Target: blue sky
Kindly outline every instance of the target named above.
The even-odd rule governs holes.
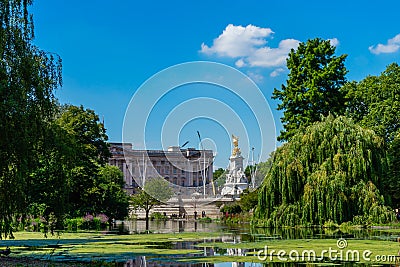
[[[96,111],[105,121],[110,141],[122,142],[122,129],[125,111],[136,90],[148,79],[164,69],[177,64],[194,61],[212,61],[226,64],[236,68],[254,80],[269,103],[279,132],[281,128],[279,118],[281,114],[275,110],[277,103],[270,98],[274,88],[285,82],[288,73],[284,63],[284,54],[291,48],[308,39],[318,37],[331,40],[337,46],[337,54],[347,54],[348,80],[359,80],[370,74],[377,75],[390,63],[400,61],[400,29],[398,18],[399,1],[366,2],[362,1],[184,1],[130,1],[126,0],[106,1],[57,1],[43,0],[34,2],[31,10],[34,16],[36,38],[35,43],[44,50],[59,54],[63,60],[63,72],[64,86],[55,93],[62,103],[81,104]],[[217,143],[220,154],[215,164],[225,167],[230,151],[230,133],[224,132],[218,124],[195,120],[183,127],[177,142],[190,141],[189,146],[198,147],[196,129],[200,130],[202,137]],[[168,99],[177,99],[172,93],[157,107],[165,112],[172,108]],[[201,90],[202,94],[193,94],[197,97],[206,97],[209,89],[192,86],[191,91]],[[237,114],[246,114],[246,108],[238,104],[233,108]],[[155,134],[148,148],[161,148]],[[229,99],[229,95],[222,92],[216,98]],[[154,130],[160,129],[161,121],[155,120]],[[189,94],[181,101],[188,100]]]

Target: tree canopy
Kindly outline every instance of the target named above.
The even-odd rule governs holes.
[[[400,205],[400,197],[399,193],[400,181],[399,165],[400,147],[399,141],[400,135],[400,66],[396,63],[392,63],[378,76],[369,76],[359,82],[352,82],[345,85],[342,90],[346,93],[347,104],[346,102],[347,112],[347,116],[351,117],[359,124],[373,130],[380,136],[385,139],[388,153],[389,168],[385,182],[385,193],[390,197],[391,205],[397,209]]]
[[[400,111],[400,66],[396,63],[392,63],[378,76],[369,76],[359,82],[347,83],[343,90],[346,94],[347,115],[360,124],[373,130],[387,141],[392,141],[400,132],[400,121],[399,117]]]
[[[34,207],[39,206],[45,208],[40,215],[47,218],[52,212],[57,219],[57,227],[61,227],[64,216],[82,216],[87,213],[95,214],[104,213],[110,218],[122,219],[128,215],[129,198],[123,189],[124,184],[123,175],[120,169],[107,165],[106,162],[109,156],[108,146],[106,142],[107,136],[103,125],[93,110],[69,105],[58,107],[59,112],[49,128],[47,142],[43,145],[47,148],[45,154],[38,155],[38,166],[32,170],[28,183],[30,189],[27,193],[29,205]]]
[[[239,203],[241,207],[242,211],[244,211],[248,212],[252,210],[257,206],[258,202],[258,190],[253,190],[245,189],[240,195],[240,201]]]
[[[343,94],[340,89],[346,82],[345,76],[348,72],[344,65],[347,55],[335,56],[335,47],[331,45],[330,41],[317,38],[299,44],[297,50],[292,49],[287,59],[287,66],[290,71],[285,85],[281,85],[281,90],[275,88],[273,94],[273,99],[277,99],[282,102],[278,105],[278,110],[283,110],[283,116],[281,119],[284,128],[281,132],[277,140],[287,141],[293,136],[300,127],[306,127],[314,122],[319,121],[321,117],[329,114],[340,115],[344,114],[344,107],[345,99]]]
[[[50,121],[46,134],[45,142],[43,142],[41,152],[36,154],[37,158],[37,163],[35,167],[31,169],[28,181],[27,200],[28,207],[33,206],[41,206],[45,207],[40,216],[47,218],[51,214],[55,215],[57,227],[61,227],[64,215],[69,212],[69,182],[71,175],[71,170],[74,166],[75,155],[70,140],[70,136],[58,125]],[[26,214],[36,216],[30,213],[29,208]]]
[[[131,199],[132,203],[135,208],[139,208],[145,210],[146,214],[146,228],[148,228],[149,213],[152,208],[168,201],[173,195],[173,191],[169,184],[170,183],[161,177],[156,177],[158,178],[153,178],[147,179],[145,184],[143,188],[137,193],[133,195]]]
[[[75,216],[79,216],[86,212],[95,213],[99,208],[99,204],[97,200],[99,188],[98,183],[100,168],[105,165],[110,154],[108,147],[106,131],[103,124],[99,120],[98,115],[92,110],[86,109],[82,106],[78,107],[69,105],[61,107],[61,112],[59,117],[56,122],[67,134],[69,145],[74,158],[73,165],[69,171],[69,200],[70,210],[74,212]]]
[[[372,131],[358,126],[350,119],[342,116],[335,118],[330,115],[321,122],[317,122],[294,135],[289,142],[277,149],[274,163],[263,184],[259,191],[258,207],[255,212],[255,223],[260,225],[276,227],[286,225],[290,226],[299,225],[322,225],[328,221],[339,223],[350,221],[363,224],[368,223],[384,223],[392,220],[394,215],[385,205],[384,199],[379,190],[383,187],[381,183],[387,169],[384,141]]]
[[[128,214],[129,202],[129,198],[127,194],[123,189],[125,183],[123,177],[123,173],[119,168],[115,166],[106,165],[100,168],[96,185],[96,196],[95,200],[97,203],[97,213],[101,212],[105,214],[110,218],[119,219],[124,219]]]
[[[27,205],[28,179],[30,172],[38,163],[38,153],[43,154],[46,133],[49,121],[54,113],[54,90],[61,85],[61,60],[58,56],[44,52],[33,44],[33,26],[32,17],[27,10],[31,1],[1,0],[0,5],[0,143],[1,150],[0,155],[0,237],[12,235],[11,223],[14,216],[25,212]]]

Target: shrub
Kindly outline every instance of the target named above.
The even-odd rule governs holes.
[[[87,214],[83,217],[73,218],[68,218],[64,220],[65,229],[68,231],[89,230],[94,230],[99,231],[105,229],[107,226],[108,221],[108,217],[104,214],[100,214],[95,217],[91,214]]]
[[[155,212],[151,214],[150,219],[153,220],[167,220],[168,218],[168,217],[164,215],[159,212]]]
[[[209,223],[213,222],[211,221],[213,220],[209,217],[205,217],[198,219],[198,222]]]
[[[232,204],[224,205],[220,210],[221,212],[231,214],[238,214],[242,212],[242,208],[241,208],[240,204],[234,203],[236,204]]]
[[[65,228],[69,231],[77,231],[82,229],[83,222],[84,224],[83,218],[68,218],[70,219],[65,219],[64,222]]]

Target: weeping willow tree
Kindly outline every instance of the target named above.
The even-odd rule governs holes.
[[[387,167],[384,141],[373,132],[354,124],[352,120],[345,117],[338,117],[328,116],[321,122],[317,122],[298,133],[287,143],[282,146],[276,151],[274,163],[259,192],[258,206],[255,212],[254,223],[259,226],[273,227],[303,225],[322,225],[327,222],[340,223],[350,221],[357,223],[382,223],[392,220],[394,215],[384,204],[384,198],[380,193],[381,181]]]
[[[53,92],[62,84],[61,73],[61,59],[40,49],[33,44],[34,33],[32,16],[27,12],[32,0],[0,0],[0,239],[7,236],[12,237],[12,223],[15,218],[26,211],[28,205],[27,196],[31,190],[29,184],[29,175],[40,165],[38,158],[44,158],[49,155],[45,144],[51,144],[53,140],[48,140],[47,131],[55,111],[54,106],[55,98]]]

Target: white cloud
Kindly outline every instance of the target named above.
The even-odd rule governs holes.
[[[387,44],[379,44],[374,46],[370,46],[369,48],[370,52],[374,54],[389,53],[394,53],[400,50],[400,34],[397,34],[396,36],[392,38],[387,41]]]
[[[220,36],[213,40],[212,47],[202,43],[200,52],[209,55],[215,55],[221,57],[228,57],[238,59],[234,64],[238,67],[242,67],[246,66],[255,67],[280,67],[285,65],[288,54],[292,48],[296,49],[300,41],[293,39],[287,39],[280,41],[278,48],[272,48],[267,45],[267,38],[271,36],[274,32],[269,28],[263,28],[251,25],[247,25],[246,27],[229,24],[225,29]]]
[[[249,52],[253,50],[257,47],[262,46],[266,44],[265,38],[273,33],[270,28],[261,28],[256,26],[250,25],[245,27],[241,26],[236,26],[229,24],[220,36],[213,41],[213,45],[210,47],[203,43],[201,46],[201,52],[208,54],[216,54],[219,56],[226,56],[234,58],[246,56]]]
[[[247,74],[255,83],[262,83],[264,79],[264,78],[265,77],[260,74],[254,72],[248,71]]]
[[[236,61],[235,64],[236,66],[240,68],[245,66],[246,64],[243,59],[240,59]]]
[[[280,68],[276,69],[272,72],[271,72],[270,76],[272,77],[276,77],[280,75],[281,73],[285,72],[285,69],[283,68]]]
[[[338,39],[336,38],[331,38],[333,39],[328,39],[330,42],[332,46],[337,47],[340,43]]]
[[[247,57],[246,60],[250,66],[257,67],[271,67],[284,66],[289,53],[292,48],[296,49],[300,42],[298,40],[290,39],[285,39],[287,40],[282,40],[279,44],[278,48],[263,47],[258,49],[252,54]]]

